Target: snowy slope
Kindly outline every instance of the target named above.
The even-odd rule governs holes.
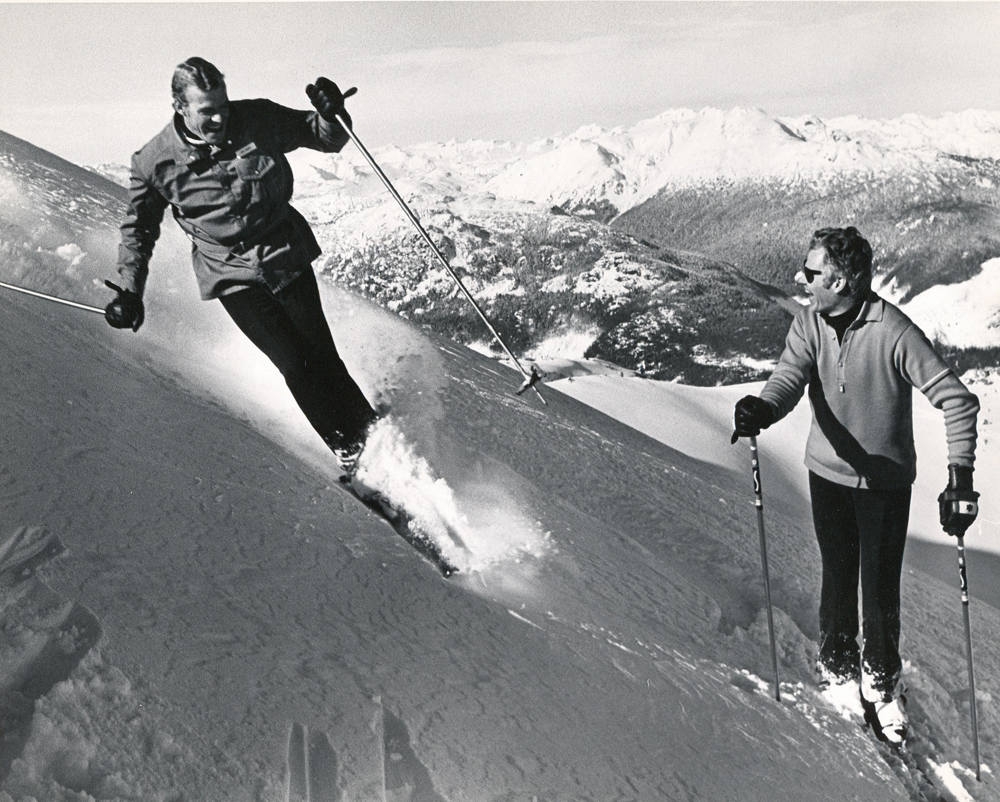
[[[574,376],[555,384],[561,391],[689,455],[738,470],[745,455],[736,453],[727,440],[715,438],[715,432],[729,426],[735,402],[745,394],[759,392],[762,382],[708,390],[671,383],[624,378],[605,372],[586,375],[589,365],[568,360],[554,376]],[[919,467],[911,506],[910,537],[953,549],[955,541],[940,530],[936,499],[946,481],[947,448],[942,414],[915,391],[914,396],[914,427]],[[779,482],[778,486],[767,488],[784,505],[796,505],[808,495],[807,474],[803,462],[810,417],[808,404],[804,399],[793,413],[759,438],[764,473],[768,483]],[[996,427],[1000,405],[1000,388],[995,371],[972,371],[962,378],[979,398],[982,408],[979,417],[975,482],[988,496],[991,485],[1000,478],[1000,451],[996,446]],[[984,500],[982,514],[968,531],[968,547],[1000,555],[1000,541],[994,536],[999,520]],[[671,416],[662,415],[664,409],[679,410],[685,419],[682,426]],[[991,592],[986,598],[999,598]]]
[[[963,347],[1000,347],[1000,257],[984,261],[979,273],[967,281],[930,288],[903,305],[906,312],[929,336],[947,344]],[[894,287],[890,285],[879,289],[881,293],[894,300]]]
[[[516,375],[473,352],[428,339],[388,315],[339,292],[326,293],[336,333],[369,391],[380,387],[404,436],[453,493],[482,567],[445,581],[391,530],[333,487],[305,426],[289,419],[281,432],[267,420],[272,401],[232,366],[236,395],[251,425],[232,415],[231,401],[173,371],[170,359],[216,361],[207,350],[145,352],[141,337],[124,336],[70,310],[16,297],[0,307],[0,333],[17,347],[3,351],[4,465],[2,491],[7,526],[45,524],[67,549],[36,576],[3,585],[4,641],[20,668],[48,665],[22,641],[68,642],[66,621],[15,599],[45,595],[25,585],[43,580],[59,598],[81,606],[103,634],[52,687],[12,693],[21,717],[7,717],[5,793],[14,799],[77,800],[83,792],[94,798],[289,799],[303,771],[287,748],[312,734],[314,798],[371,799],[829,799],[908,799],[929,782],[887,762],[868,736],[809,691],[817,570],[803,503],[786,480],[770,475],[768,516],[783,702],[771,700],[755,526],[738,449],[721,459],[729,427],[679,403],[666,413],[686,435],[672,448],[545,387],[549,408],[511,394]],[[959,626],[953,588],[918,575],[906,585],[906,649],[918,731],[917,760],[945,799],[994,799],[997,610],[976,605],[985,782],[971,780]]]

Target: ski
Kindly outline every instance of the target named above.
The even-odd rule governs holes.
[[[339,484],[349,494],[389,524],[394,530],[399,535],[425,558],[434,565],[446,579],[459,572],[459,569],[445,558],[438,545],[415,525],[411,516],[402,508],[396,505],[377,491],[363,494],[358,492],[348,477],[341,477]]]
[[[899,744],[890,743],[875,730],[868,721],[862,721],[859,725],[871,740],[878,754],[907,790],[916,799],[942,799],[941,791],[937,784],[933,768],[927,764],[926,758],[922,759],[920,753],[912,748],[917,739],[911,729],[906,740]]]
[[[842,698],[834,698],[817,689],[813,697],[818,704],[834,712],[839,716],[849,718],[871,743],[876,752],[914,799],[942,799],[939,779],[929,758],[938,751],[926,730],[926,720],[909,721],[906,736],[902,742],[897,744],[888,740],[880,730],[873,708],[862,702],[858,709],[846,709]]]

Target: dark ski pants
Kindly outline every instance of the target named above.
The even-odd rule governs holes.
[[[363,439],[366,429],[377,416],[339,356],[322,309],[315,273],[309,268],[288,286],[273,294],[265,285],[253,285],[219,298],[224,308],[240,329],[278,368],[294,398],[312,426],[331,448],[348,446]]]
[[[877,490],[848,487],[825,480],[810,471],[809,477],[814,522],[822,563],[822,581],[820,605],[820,663],[827,670],[843,678],[858,678],[863,672],[866,686],[882,693],[892,691],[901,670],[901,662],[898,649],[900,632],[900,583],[911,496],[911,487]],[[863,650],[858,649],[858,576],[861,575]]]

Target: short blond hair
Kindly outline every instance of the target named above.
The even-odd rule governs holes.
[[[173,100],[176,106],[183,106],[186,102],[186,91],[188,87],[193,86],[205,92],[225,85],[225,77],[214,64],[200,57],[191,57],[177,66],[173,74],[171,87]]]

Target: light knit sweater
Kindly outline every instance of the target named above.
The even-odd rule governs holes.
[[[760,394],[775,410],[775,421],[790,413],[807,388],[813,414],[804,463],[819,476],[842,485],[876,489],[909,486],[917,476],[912,417],[912,387],[916,387],[944,414],[949,463],[972,467],[974,461],[979,403],[935,350],[921,330],[898,308],[871,292],[840,344],[833,328],[812,307],[801,310],[792,322],[779,363]]]

